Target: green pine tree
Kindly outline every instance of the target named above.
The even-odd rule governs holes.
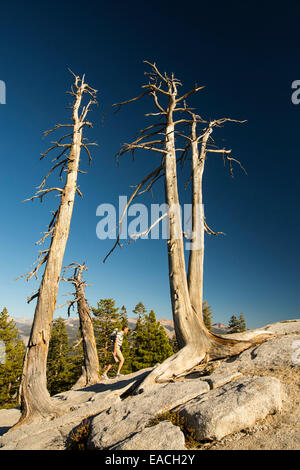
[[[211,319],[212,315],[212,309],[207,303],[207,301],[204,301],[203,304],[203,320],[206,327],[210,332],[212,328],[212,323]]]
[[[133,311],[138,317],[137,321],[142,320],[144,317],[147,311],[145,307],[141,301],[140,301],[135,307]]]
[[[5,307],[0,314],[0,396],[0,408],[10,408],[18,405],[18,393],[22,371],[25,351],[25,345],[18,335],[18,330],[14,321],[9,317],[7,309]]]
[[[62,318],[54,320],[52,328],[47,361],[47,387],[51,396],[69,389],[70,385],[71,377],[69,365],[69,348],[68,337],[65,322]]]
[[[115,300],[111,299],[101,299],[97,304],[97,308],[92,307],[92,311],[95,317],[94,322],[94,326],[95,336],[97,347],[100,368],[105,368],[111,361],[110,340],[110,336],[114,329],[121,327],[120,315],[119,308],[115,307]]]
[[[133,354],[132,363],[132,367],[135,372],[143,367],[139,367],[139,362],[137,358],[140,348],[141,350],[145,341],[144,334],[144,326],[146,319],[146,314],[147,310],[141,301],[134,307],[133,313],[137,315],[137,320],[135,328],[132,334],[133,342],[132,352]]]
[[[152,309],[149,314],[144,313],[147,311],[141,309],[142,312],[138,320],[135,332],[135,342],[134,355],[132,365],[133,370],[137,370],[154,366],[155,364],[163,362],[168,357],[174,353],[164,328],[156,319],[155,313]]]
[[[122,324],[122,326],[128,326],[128,322],[127,311],[126,307],[123,305],[120,310],[119,316],[120,318],[120,320]]]
[[[247,330],[246,323],[243,313],[242,312],[239,316],[239,321],[240,327],[239,331],[242,332]]]
[[[70,346],[68,355],[69,369],[69,388],[71,388],[77,381],[81,375],[84,361],[84,356],[82,338],[80,330],[78,328],[77,338],[75,342]]]
[[[228,326],[230,330],[230,333],[235,333],[240,331],[240,325],[239,321],[235,315],[232,315],[229,322]]]

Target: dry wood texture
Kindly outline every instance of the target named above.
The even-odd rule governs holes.
[[[92,385],[100,381],[100,376],[99,363],[94,332],[93,324],[88,303],[85,297],[85,289],[86,283],[82,278],[82,272],[87,270],[85,264],[72,263],[64,269],[64,274],[69,269],[74,270],[73,277],[64,277],[61,279],[72,283],[75,289],[74,298],[69,303],[68,313],[70,309],[76,302],[79,317],[81,338],[83,346],[84,358],[82,373],[80,377],[72,388],[74,389]]]
[[[28,344],[26,351],[20,388],[20,396],[22,415],[18,424],[26,422],[36,418],[56,416],[60,412],[53,404],[46,386],[46,364],[53,317],[55,309],[57,293],[64,254],[69,232],[75,197],[76,193],[80,193],[77,186],[81,149],[84,148],[90,158],[89,144],[83,137],[84,128],[93,126],[86,118],[92,104],[96,103],[96,91],[84,82],[84,76],[81,78],[72,73],[74,77],[74,83],[69,93],[74,99],[72,110],[72,124],[59,124],[45,133],[47,135],[61,128],[67,128],[71,130],[52,145],[47,151],[43,153],[41,158],[45,158],[51,151],[59,151],[54,160],[55,164],[43,180],[36,193],[31,199],[39,198],[42,200],[45,195],[53,191],[58,191],[60,198],[60,204],[51,221],[48,230],[38,243],[44,243],[47,237],[51,237],[49,248],[41,252],[36,268],[26,275],[28,279],[37,274],[39,268],[45,263],[45,268],[39,289],[29,300],[37,297],[37,303],[32,327]],[[46,181],[56,168],[60,168],[60,180],[65,183],[63,188],[45,188]],[[83,105],[82,100],[86,94],[88,98],[87,104]]]
[[[211,136],[214,127],[220,127],[227,122],[243,122],[228,118],[224,118],[207,122],[194,112],[194,108],[188,107],[186,100],[203,88],[195,85],[193,89],[180,96],[178,90],[183,84],[173,75],[169,76],[160,72],[155,64],[145,61],[150,68],[148,83],[143,86],[143,93],[135,98],[116,104],[118,112],[125,104],[141,99],[147,95],[152,97],[155,111],[145,114],[158,120],[139,132],[139,137],[131,143],[123,145],[118,155],[121,156],[129,152],[134,153],[137,149],[153,151],[161,155],[161,165],[138,185],[128,201],[127,210],[133,199],[152,188],[159,177],[164,177],[165,193],[165,201],[168,207],[169,237],[167,242],[170,292],[176,336],[180,350],[154,369],[146,378],[140,388],[156,382],[164,382],[174,379],[208,358],[214,359],[237,354],[253,345],[255,341],[238,341],[221,338],[210,333],[205,327],[202,316],[203,284],[204,232],[213,235],[219,234],[208,227],[203,210],[202,181],[206,158],[208,153],[220,154],[229,165],[230,172],[233,177],[233,163],[236,163],[244,170],[240,162],[231,156],[231,150],[217,148]],[[191,238],[194,248],[190,253],[188,272],[185,265],[183,235],[179,203],[177,165],[179,161],[184,162],[191,152],[192,171],[192,234]],[[117,246],[117,242],[107,256],[111,254]],[[191,129],[186,136],[186,128]],[[196,130],[201,125],[201,132]]]

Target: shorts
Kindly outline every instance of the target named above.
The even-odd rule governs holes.
[[[122,353],[120,349],[117,346],[116,352],[116,356],[120,361],[124,361],[124,358]],[[114,355],[113,354],[113,350],[112,353],[112,357],[113,361],[117,362]]]

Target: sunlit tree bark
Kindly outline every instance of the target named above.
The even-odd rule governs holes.
[[[59,124],[45,134],[47,135],[61,128],[66,128],[70,130],[42,155],[44,159],[52,150],[56,150],[60,153],[54,158],[55,163],[40,185],[36,194],[31,199],[40,198],[41,202],[45,195],[53,191],[57,192],[60,196],[60,204],[51,221],[48,230],[38,243],[44,243],[48,236],[52,238],[48,249],[41,251],[36,268],[27,275],[27,280],[37,273],[39,268],[45,264],[45,268],[39,289],[28,301],[38,298],[32,327],[25,357],[20,388],[20,398],[22,415],[18,424],[30,421],[35,418],[47,418],[58,415],[60,411],[53,403],[46,386],[46,364],[53,317],[55,309],[57,293],[64,254],[68,237],[76,192],[81,195],[77,185],[81,150],[84,147],[90,159],[90,153],[87,141],[83,137],[83,131],[85,127],[92,127],[92,125],[86,118],[91,105],[96,102],[96,91],[84,82],[84,76],[80,78],[74,74],[74,83],[70,94],[75,99],[72,108],[72,124]],[[45,188],[46,181],[56,168],[60,169],[61,180],[63,181],[63,172],[66,172],[64,188],[55,187]],[[89,100],[85,106],[81,105],[84,95],[88,95]]]
[[[125,104],[138,100],[149,94],[152,98],[157,111],[145,115],[158,117],[157,122],[140,131],[138,139],[129,144],[124,144],[119,154],[120,156],[130,152],[134,153],[137,149],[148,150],[161,154],[161,166],[157,168],[138,185],[128,201],[126,211],[133,199],[152,188],[154,184],[160,177],[164,177],[165,193],[165,201],[168,207],[169,237],[167,242],[168,253],[170,293],[175,330],[179,351],[159,365],[146,377],[140,388],[158,382],[164,382],[174,379],[204,361],[237,354],[264,339],[263,337],[250,341],[239,341],[216,336],[209,332],[204,324],[202,315],[203,283],[204,230],[216,235],[206,224],[203,208],[202,193],[202,182],[205,159],[208,152],[221,153],[229,165],[231,173],[233,161],[240,165],[239,161],[230,157],[230,150],[218,149],[208,145],[213,126],[220,126],[227,121],[235,121],[228,118],[207,122],[193,113],[193,109],[187,106],[186,100],[203,88],[196,85],[192,90],[180,96],[178,92],[181,82],[172,75],[162,74],[155,65],[145,61],[150,66],[149,81],[143,88],[143,93],[135,98],[117,104],[118,110]],[[193,229],[192,240],[194,247],[190,255],[188,275],[185,265],[183,232],[179,204],[177,164],[185,159],[188,152],[192,154],[192,223]],[[190,135],[184,135],[180,125],[189,126],[191,130]],[[200,123],[202,127],[201,133],[197,135],[197,127]],[[184,142],[183,146],[179,147],[177,141],[181,138]],[[118,240],[109,254],[118,246]]]
[[[70,282],[75,286],[74,299],[69,302],[69,307],[68,312],[70,312],[70,308],[76,303],[79,317],[80,327],[80,332],[83,346],[84,360],[82,369],[82,373],[80,377],[72,388],[75,389],[85,387],[99,382],[100,378],[99,362],[96,345],[93,323],[88,303],[85,297],[85,286],[87,285],[82,278],[82,271],[88,268],[83,264],[73,263],[65,268],[65,274],[67,269],[74,269],[74,273],[72,277],[64,277],[63,280]]]

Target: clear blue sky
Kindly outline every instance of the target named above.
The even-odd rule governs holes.
[[[120,195],[127,194],[132,186],[157,163],[155,155],[137,155],[135,163],[128,157],[122,159],[118,168],[114,158],[122,142],[128,142],[144,124],[143,113],[151,110],[141,104],[131,105],[116,115],[109,112],[103,126],[101,120],[104,110],[113,103],[136,95],[144,81],[144,59],[155,61],[163,71],[173,72],[184,82],[186,91],[196,83],[207,86],[193,102],[202,116],[209,118],[228,116],[249,121],[242,126],[231,125],[217,134],[246,167],[248,177],[236,168],[235,179],[231,179],[221,160],[210,155],[205,176],[204,196],[208,224],[228,235],[206,240],[204,296],[213,309],[213,320],[227,323],[232,314],[244,313],[248,327],[257,327],[272,322],[299,317],[299,191],[300,153],[299,144],[300,107],[291,103],[291,83],[300,78],[299,35],[299,4],[290,1],[280,6],[270,2],[214,2],[210,5],[198,1],[178,2],[154,1],[74,2],[11,2],[1,6],[0,33],[0,79],[6,82],[8,103],[0,106],[1,134],[0,144],[1,162],[0,307],[6,306],[12,316],[34,316],[34,303],[27,305],[26,298],[38,287],[35,281],[13,280],[27,271],[38,255],[34,243],[47,226],[51,210],[56,207],[56,199],[51,197],[41,205],[38,201],[22,204],[22,200],[31,196],[49,167],[49,160],[40,162],[38,155],[48,147],[50,139],[42,139],[42,132],[67,119],[69,98],[65,93],[72,81],[67,66],[78,74],[86,73],[88,83],[99,90],[99,106],[90,116],[95,128],[88,135],[100,144],[93,152],[94,159],[87,175],[80,175],[80,187],[85,199],[77,198],[64,263],[86,261],[89,268],[87,280],[91,285],[85,293],[92,306],[101,298],[113,297],[119,306],[126,305],[129,314],[139,300],[160,317],[171,318],[166,248],[165,241],[140,240],[114,253],[104,265],[101,261],[111,246],[111,241],[100,241],[96,236],[96,207],[103,202],[116,204]],[[163,202],[162,182],[157,185],[154,202]],[[58,303],[65,302],[64,289],[60,289]],[[184,202],[189,202],[189,192],[183,195]],[[65,315],[63,308],[55,315]],[[88,169],[83,158],[82,169]]]

